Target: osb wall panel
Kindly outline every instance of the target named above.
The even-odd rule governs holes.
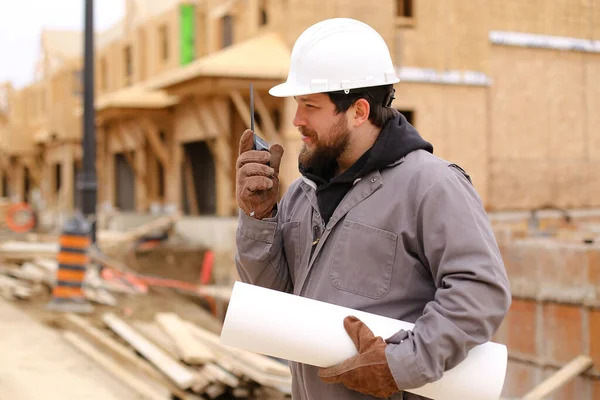
[[[406,83],[398,86],[394,107],[403,110],[413,110],[415,114],[414,124],[422,136],[434,145],[434,154],[444,159],[457,163],[469,173],[478,192],[485,204],[487,200],[487,159],[488,151],[486,99],[488,89],[481,87]]]
[[[543,0],[531,0],[527,1],[517,0],[491,0],[488,2],[491,19],[490,29],[532,33],[550,35],[589,38],[593,31],[592,26],[600,21],[600,0],[555,0],[551,1]]]
[[[586,55],[585,62],[585,68],[587,72],[586,79],[586,120],[587,122],[586,133],[589,140],[589,144],[586,149],[590,158],[595,161],[600,161],[600,131],[598,127],[600,127],[600,96],[600,84],[597,83],[600,79],[600,54]]]
[[[31,133],[28,128],[27,102],[31,89],[29,88],[23,88],[22,90],[16,93],[11,104],[10,117],[11,124],[6,133],[5,140],[6,138],[5,148],[10,153],[19,153],[32,146],[33,142],[31,138]]]
[[[177,142],[184,143],[204,140],[215,137],[219,133],[211,131],[207,131],[205,126],[198,125],[201,118],[192,104],[188,102],[186,102],[177,106],[175,110],[174,120],[174,132]]]
[[[147,65],[147,78],[153,77],[165,71],[169,70],[178,66],[180,61],[179,28],[179,7],[173,7],[171,10],[149,21],[145,25],[145,34],[149,47],[147,51],[145,62]],[[162,60],[162,45],[160,33],[161,26],[166,26],[168,33],[168,59]],[[202,37],[197,31],[197,37]]]
[[[598,188],[600,184],[600,175],[596,171],[600,170],[600,162],[570,161],[552,161],[524,160],[494,160],[491,164],[489,181],[490,185],[490,199],[489,206],[490,210],[527,210],[546,205],[568,208],[600,207],[600,194]]]
[[[111,154],[118,153],[125,151],[134,151],[144,144],[144,134],[139,130],[132,130],[124,125],[121,130],[114,128],[109,128],[107,137],[108,143],[108,150]],[[133,125],[135,122],[131,122]]]
[[[76,114],[78,106],[81,107],[82,101],[82,91],[80,96],[76,90],[76,77],[75,72],[81,67],[77,65],[71,68],[64,69],[57,73],[52,77],[50,86],[51,90],[50,97],[51,95],[50,107],[48,115],[49,124],[48,128],[61,139],[72,139],[79,140],[82,136],[82,123],[81,115]]]
[[[594,128],[600,121],[595,111],[600,100],[599,90],[590,84],[600,71],[599,55],[573,52],[493,46],[491,62],[492,77],[491,146],[492,165],[490,179],[490,208],[495,209],[528,209],[548,204],[563,207],[594,207],[600,204],[599,190],[589,182],[597,182],[600,174],[597,164],[589,162],[598,159],[599,136]]]
[[[414,66],[431,68],[441,70],[446,64],[446,36],[449,32],[448,27],[449,22],[446,16],[449,11],[449,2],[444,2],[442,7],[438,0],[420,0],[414,9],[416,25],[414,28],[406,28],[397,30],[397,39],[395,45],[395,62],[400,66]],[[429,52],[424,50],[429,48]]]
[[[489,28],[487,7],[488,2],[484,0],[467,1],[459,0],[449,0],[442,2],[435,0],[420,0],[414,4],[414,27],[397,29],[393,51],[396,64],[400,66],[423,67],[441,70],[446,69],[469,70],[486,72],[487,68],[486,63],[488,47],[487,33]]]
[[[394,18],[395,9],[394,1],[388,0],[378,2],[375,8],[371,2],[339,0],[289,0],[283,12],[287,14],[287,18],[279,19],[280,23],[276,27],[283,35],[291,49],[294,43],[303,31],[311,25],[324,19],[336,17],[347,17],[360,20],[374,27],[382,36],[390,48],[394,48],[395,35]]]
[[[579,53],[494,46],[491,59],[492,67],[492,144],[494,158],[529,159],[563,159],[580,158],[584,155],[585,89],[583,56]]]
[[[542,140],[549,132],[550,124],[544,111],[546,86],[549,82],[544,77],[546,69],[551,67],[545,64],[544,54],[540,53],[540,57],[533,56],[529,50],[518,48],[494,47],[491,56],[491,67],[493,83],[491,88],[492,96],[492,108],[491,113],[493,117],[492,132],[492,155],[494,159],[542,159],[550,156],[549,151],[548,140]],[[512,71],[508,75],[505,71]]]

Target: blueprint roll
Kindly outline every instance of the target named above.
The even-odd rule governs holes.
[[[343,326],[345,316],[354,315],[366,324],[377,337],[388,338],[401,329],[411,330],[414,324],[306,298],[240,282],[235,282],[220,338],[220,343],[227,346],[288,360],[320,367],[331,367],[358,353]],[[445,373],[441,379],[418,388],[405,390],[412,393],[434,399],[491,400],[499,400],[507,369],[507,348],[502,344],[487,342],[472,349],[464,361]]]

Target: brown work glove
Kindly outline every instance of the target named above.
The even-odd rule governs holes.
[[[252,150],[253,144],[253,132],[248,129],[242,134],[239,145],[239,154],[236,165],[236,197],[238,205],[246,214],[258,219],[271,217],[278,199],[279,181],[279,167],[284,150],[281,145],[273,144],[268,151]]]
[[[387,398],[400,391],[393,377],[386,358],[385,351],[387,344],[381,337],[375,337],[371,330],[361,321],[357,317],[349,316],[344,319],[344,327],[357,348],[358,354],[333,367],[319,369],[319,376],[325,383],[341,383],[350,389],[369,395],[383,398]]]

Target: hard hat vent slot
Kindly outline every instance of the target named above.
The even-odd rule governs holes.
[[[311,82],[310,86],[311,90],[313,90],[319,92],[324,92],[328,90],[328,80],[326,79],[312,79]]]

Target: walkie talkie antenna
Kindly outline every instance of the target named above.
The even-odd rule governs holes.
[[[250,83],[250,128],[254,133],[254,122],[255,118],[254,113],[254,96],[253,85],[254,84]]]
[[[254,100],[254,96],[253,85],[251,82],[250,87],[250,128],[254,134],[253,135],[253,150],[262,150],[267,151],[269,150],[269,146],[267,142],[261,138],[254,132],[255,128],[255,123]]]

